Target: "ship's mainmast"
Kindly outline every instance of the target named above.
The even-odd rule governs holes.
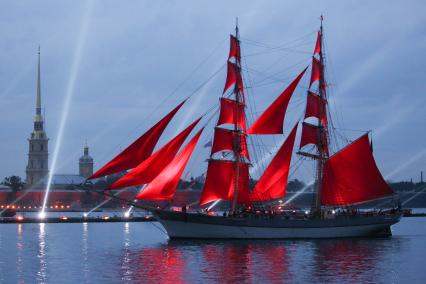
[[[310,83],[310,88],[307,94],[307,106],[305,115],[305,119],[311,117],[315,117],[318,119],[316,124],[312,124],[307,122],[303,122],[302,133],[300,148],[308,144],[315,144],[319,154],[314,154],[302,151],[299,151],[298,154],[311,158],[316,160],[315,195],[315,200],[313,206],[313,213],[320,217],[321,205],[321,196],[324,165],[329,156],[327,118],[326,102],[327,103],[326,84],[324,72],[323,36],[322,15],[321,17],[321,24],[313,56],[312,57],[312,71]],[[313,83],[318,81],[318,90],[315,92],[311,90]]]
[[[239,172],[241,158],[241,146],[240,135],[234,135],[233,152],[235,159],[235,174],[234,193],[232,204],[232,211],[235,212],[237,207],[238,197]],[[242,82],[237,81],[235,85],[233,93],[234,93],[237,103],[243,103],[243,96],[242,96],[239,84],[241,83],[242,88]],[[241,73],[241,66],[240,59],[237,55],[235,58],[235,63],[237,75],[237,78],[242,78]],[[234,125],[234,131],[236,134],[241,131],[238,127],[238,120],[241,114],[238,113],[239,109],[240,108],[236,108],[236,111]],[[235,35],[235,39],[237,46],[238,50],[240,50],[239,32],[238,25],[238,19],[236,20]]]

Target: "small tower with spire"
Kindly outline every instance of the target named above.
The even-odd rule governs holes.
[[[89,154],[89,149],[87,143],[86,144],[84,148],[84,154],[79,159],[79,175],[84,177],[87,178],[93,175],[93,159]]]
[[[44,119],[42,114],[41,101],[41,95],[40,52],[40,48],[39,46],[38,53],[37,85],[36,104],[36,111],[34,119],[34,128],[29,139],[29,146],[28,163],[26,169],[26,181],[27,185],[32,186],[37,185],[40,181],[42,179],[48,175],[48,139],[46,134],[44,130]]]

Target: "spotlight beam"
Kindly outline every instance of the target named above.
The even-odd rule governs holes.
[[[96,206],[94,207],[85,214],[87,214],[86,216],[90,214],[91,213],[104,205],[110,201],[116,196],[120,194],[120,193],[124,191],[124,189],[121,189],[112,196],[111,196],[107,199],[102,202]]]
[[[426,149],[423,149],[420,153],[414,156],[410,159],[404,163],[402,164],[397,168],[393,170],[393,171],[386,175],[385,179],[387,179],[393,176],[401,171],[410,165],[422,158],[426,155]]]
[[[82,24],[80,30],[80,35],[77,44],[74,56],[74,61],[71,67],[70,76],[68,83],[65,99],[62,110],[62,115],[59,126],[56,143],[54,149],[52,159],[52,164],[50,172],[49,172],[47,184],[44,196],[42,210],[40,216],[44,216],[53,177],[55,171],[58,158],[66,124],[70,107],[71,100],[74,93],[75,84],[78,76],[78,72],[81,62],[82,52],[87,36],[88,28],[92,7],[92,1],[87,1],[84,11],[83,19]]]
[[[221,200],[217,200],[213,202],[213,204],[208,207],[207,210],[210,210],[218,204]]]
[[[426,187],[422,188],[419,192],[413,193],[415,194],[403,202],[402,203],[401,205],[403,206],[418,196],[422,193],[424,193],[426,189]]]
[[[283,203],[283,205],[287,205],[288,204],[292,201],[298,197],[307,190],[310,186],[314,184],[315,181],[313,179],[312,181],[305,185],[305,187],[301,189],[301,190],[296,193],[291,197]]]

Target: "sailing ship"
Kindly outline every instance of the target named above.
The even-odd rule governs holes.
[[[334,153],[330,146],[331,132],[327,93],[323,47],[323,29],[321,20],[321,26],[317,34],[310,71],[309,87],[307,91],[305,113],[300,127],[298,123],[289,131],[287,137],[255,185],[250,186],[250,175],[251,159],[247,137],[259,135],[284,135],[284,120],[291,97],[309,67],[305,68],[248,128],[245,114],[247,103],[241,65],[241,54],[238,24],[234,35],[230,35],[230,49],[227,61],[227,77],[219,105],[219,115],[215,128],[204,186],[199,201],[202,210],[193,210],[185,206],[180,210],[173,210],[171,206],[164,208],[145,207],[151,211],[167,232],[170,238],[235,239],[315,238],[359,237],[364,236],[391,236],[391,226],[400,220],[401,214],[394,193],[382,176],[375,162],[368,132]],[[143,185],[135,200],[172,200],[184,170],[205,127],[201,127],[182,149],[183,144],[204,117],[198,118],[166,144],[154,152],[156,144],[169,123],[187,100],[177,106],[144,134],[89,178],[93,179],[121,172],[126,173],[107,189],[114,190]],[[316,165],[314,188],[315,198],[309,211],[286,211],[281,201],[285,198],[297,128],[301,128],[299,149],[296,154],[304,159],[314,161]],[[360,210],[355,206],[382,199],[393,201],[391,208],[379,211],[369,210]],[[229,210],[219,213],[210,208],[218,201],[226,201],[229,205]],[[305,151],[307,145],[314,146],[315,151]]]

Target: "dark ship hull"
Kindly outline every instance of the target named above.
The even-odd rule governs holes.
[[[176,212],[161,210],[156,210],[153,214],[166,230],[168,235],[171,239],[178,238],[219,239],[287,239],[310,238],[334,238],[357,237],[382,237],[391,236],[391,226],[399,221],[402,216],[399,212],[376,215],[372,215],[336,216],[324,219],[304,218],[295,218],[282,214],[248,214],[242,217],[233,217],[213,216],[205,214]]]

